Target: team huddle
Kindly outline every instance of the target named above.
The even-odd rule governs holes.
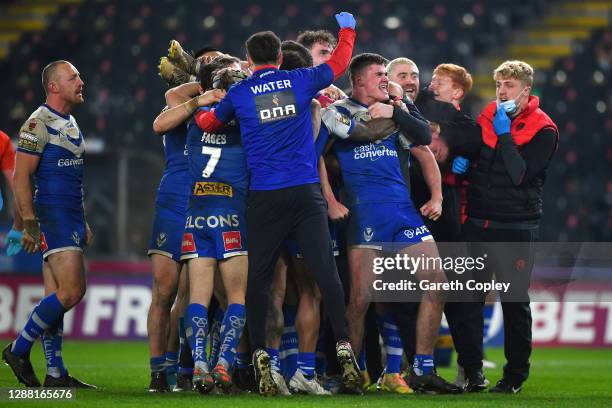
[[[390,61],[375,53],[353,55],[356,22],[350,13],[335,15],[340,28],[338,39],[325,30],[305,31],[294,41],[282,41],[271,31],[255,33],[246,42],[247,62],[209,46],[192,55],[172,40],[168,55],[160,60],[160,74],[169,86],[164,107],[152,126],[163,139],[166,168],[159,185],[149,251],[152,263],[153,287],[148,319],[151,379],[148,391],[255,392],[265,395],[362,393],[372,384],[365,362],[366,314],[372,302],[373,260],[383,252],[382,243],[393,243],[396,252],[410,256],[439,256],[434,240],[457,241],[462,219],[459,196],[463,177],[481,150],[481,127],[459,109],[473,83],[464,67],[441,63],[434,71],[431,86],[421,91],[416,63],[404,57]],[[24,223],[23,247],[30,252],[42,250],[44,260],[45,298],[37,305],[20,336],[3,350],[3,357],[22,384],[40,386],[29,360],[29,350],[38,336],[43,336],[48,372],[44,386],[94,387],[70,376],[61,359],[62,315],[79,301],[85,291],[82,249],[93,238],[83,210],[82,179],[84,141],[70,110],[82,101],[83,84],[74,65],[58,60],[42,72],[47,100],[21,128],[15,173],[17,205]],[[430,291],[417,303],[376,303],[374,307],[384,348],[384,369],[375,386],[378,390],[403,394],[416,392],[449,394],[483,391],[489,384],[482,371],[482,305],[475,301],[472,306],[445,305],[442,291]],[[464,378],[453,384],[437,375],[433,356],[443,312],[448,318]],[[528,100],[521,95],[500,98],[494,123],[497,134],[510,133],[511,110]],[[496,70],[496,82],[529,82],[529,65],[513,60]],[[503,378],[492,391],[517,393],[526,375],[515,381],[511,357]],[[417,269],[415,277],[433,282],[447,281],[444,269]],[[480,334],[462,335],[461,323],[469,314],[477,328],[480,315]],[[36,175],[36,193],[17,184],[18,174]],[[350,97],[332,83],[347,72],[351,84]],[[340,277],[335,258],[346,247],[347,276]],[[410,181],[411,163],[419,169],[417,182]],[[410,191],[421,183],[420,196]],[[346,297],[342,281],[348,282]]]

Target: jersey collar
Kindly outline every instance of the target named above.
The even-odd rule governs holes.
[[[260,76],[264,73],[270,71],[277,70],[279,69],[277,65],[273,65],[272,64],[268,65],[262,65],[257,67],[254,71],[252,75],[255,76],[259,77]]]
[[[44,103],[43,106],[56,115],[68,120],[70,119],[70,115],[66,115],[62,113],[57,111],[48,105],[49,104]]]

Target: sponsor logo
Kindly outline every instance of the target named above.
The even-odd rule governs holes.
[[[45,234],[41,232],[40,237],[41,241],[40,245],[40,249],[42,253],[46,252],[48,249],[48,243],[47,245]]]
[[[181,252],[184,253],[195,252],[196,250],[195,242],[194,241],[193,234],[189,233],[185,233],[182,240],[181,247]]]
[[[32,131],[36,128],[37,124],[35,121],[31,121],[28,125],[28,129],[31,131]]]
[[[18,143],[18,148],[31,151],[36,151],[38,144],[38,137],[28,132],[22,131],[19,138]]]
[[[297,111],[295,97],[293,91],[289,90],[268,94],[260,95],[255,97],[256,108],[258,112],[260,124],[266,123],[297,116]]]
[[[354,148],[354,160],[366,159],[370,159],[371,161],[375,161],[385,156],[390,157],[398,157],[397,151],[394,149],[390,149],[383,145],[377,144],[381,142],[379,140],[376,144],[372,143],[365,145],[361,145]]]
[[[336,121],[343,124],[347,126],[350,126],[351,122],[351,118],[344,114],[340,112],[337,112],[336,115]]]
[[[412,238],[420,235],[425,234],[429,235],[430,233],[427,227],[426,226],[422,226],[415,229],[416,228],[411,228],[404,230],[404,235],[408,238]]]
[[[370,227],[366,227],[363,232],[363,236],[366,242],[370,242],[372,240],[374,233],[373,229]]]
[[[223,216],[207,216],[209,217],[201,216],[188,216],[185,227],[187,229],[202,229],[206,227],[213,229],[219,227],[240,227],[238,214],[228,214]]]
[[[222,233],[223,237],[224,249],[227,251],[240,249],[242,248],[241,243],[241,235],[239,231],[228,231]]]
[[[84,162],[84,158],[81,158],[77,159],[59,159],[57,163],[58,167],[65,167],[82,166]]]
[[[80,242],[80,238],[78,233],[75,231],[73,231],[71,237],[74,243],[78,246]]]
[[[157,237],[156,240],[157,247],[162,247],[167,241],[167,234],[164,232],[160,232]]]
[[[233,197],[233,190],[232,186],[224,183],[214,182],[196,182],[193,191],[193,195],[198,196],[208,196],[206,195],[220,196]]]

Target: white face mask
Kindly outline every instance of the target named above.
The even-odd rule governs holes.
[[[503,102],[497,101],[497,107],[503,109],[508,115],[509,116],[514,116],[517,112],[519,107],[519,103],[518,102],[522,96],[523,95],[523,91],[528,88],[524,87],[516,98],[508,100]]]

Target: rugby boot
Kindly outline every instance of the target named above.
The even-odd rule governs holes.
[[[28,387],[40,387],[41,385],[35,373],[30,361],[29,352],[22,356],[18,356],[12,353],[11,348],[13,343],[9,343],[3,350],[2,355],[2,359],[12,370],[18,381]]]
[[[469,392],[479,392],[485,390],[489,384],[489,381],[486,379],[482,370],[478,370],[470,373],[466,373],[466,379],[464,387],[464,391]]]
[[[409,394],[414,392],[407,384],[399,373],[386,373],[382,375],[380,383],[380,391],[396,393],[401,394]]]
[[[363,393],[361,391],[362,380],[359,368],[350,344],[348,341],[341,341],[343,340],[337,342],[336,346],[336,350],[338,363],[341,368],[342,372],[343,383],[345,388],[345,392],[353,393],[352,390],[359,390],[359,393]]]
[[[298,394],[321,395],[331,395],[331,393],[323,388],[315,378],[306,378],[300,370],[297,370],[291,379],[289,383],[289,388],[292,394]]]
[[[225,393],[229,393],[230,390],[233,384],[230,376],[227,372],[225,368],[222,364],[218,364],[213,368],[212,374],[216,387],[220,389]]]
[[[201,69],[202,63],[199,59],[195,59],[193,55],[189,53],[184,50],[179,42],[175,40],[171,40],[168,51],[168,58],[173,62],[181,69],[188,74],[197,76]]]
[[[458,394],[463,392],[463,389],[455,385],[448,382],[438,375],[434,369],[431,373],[418,376],[415,373],[413,368],[408,376],[408,386],[418,393],[435,394]]]
[[[193,375],[191,374],[182,373],[178,373],[177,376],[177,381],[175,387],[173,388],[173,392],[191,391],[193,388]]]
[[[264,349],[257,349],[253,354],[253,365],[255,372],[255,380],[259,394],[265,396],[275,396],[278,392],[278,387],[272,376],[273,371],[270,364],[270,356]]]
[[[68,374],[61,376],[57,378],[49,375],[46,375],[44,382],[43,387],[56,388],[68,388],[91,389],[97,389],[98,387],[94,385],[86,383]],[[156,392],[151,390],[151,386],[150,384],[149,388],[149,392]],[[152,376],[151,384],[153,383],[153,374]],[[162,392],[168,391],[165,388]]]
[[[213,378],[210,373],[201,367],[195,367],[193,374],[193,388],[202,394],[206,394],[213,390],[215,384]]]
[[[162,57],[158,66],[159,70],[159,76],[166,82],[169,87],[175,87],[182,84],[196,80],[196,76],[191,76],[178,67],[174,64],[166,57]]]
[[[167,382],[166,373],[162,371],[151,372],[151,379],[148,391],[154,393],[167,392],[168,390]]]
[[[518,394],[522,389],[522,384],[514,384],[503,377],[496,385],[488,391],[492,393],[513,394]]]

